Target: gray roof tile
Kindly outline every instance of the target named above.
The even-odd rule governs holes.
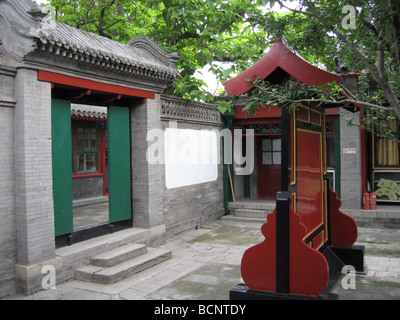
[[[156,44],[149,46],[154,50],[161,50],[164,52],[152,52],[142,47],[135,47],[135,42],[130,42],[134,45],[125,44],[88,32],[78,29],[56,21],[51,21],[44,18],[39,31],[39,40],[41,44],[38,49],[62,56],[88,63],[96,64],[103,67],[110,68],[120,71],[131,72],[145,76],[162,80],[174,80],[177,74],[174,66],[178,55],[169,53]],[[167,58],[163,60],[156,57],[160,54]],[[152,41],[148,38],[147,41]]]

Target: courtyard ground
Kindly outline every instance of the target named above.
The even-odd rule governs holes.
[[[56,286],[56,289],[45,290],[31,295],[16,295],[4,298],[6,300],[156,300],[228,300],[230,290],[242,281],[240,273],[240,264],[243,253],[247,248],[264,240],[260,230],[261,224],[252,222],[236,222],[223,218],[196,230],[188,230],[168,240],[164,247],[172,250],[173,255],[171,259],[151,268],[111,285],[98,284],[74,280]],[[339,300],[400,300],[400,233],[399,229],[377,228],[359,228],[358,244],[365,246],[365,264],[368,269],[367,275],[356,275],[356,287],[352,289],[344,289],[340,278],[331,292],[338,294]]]

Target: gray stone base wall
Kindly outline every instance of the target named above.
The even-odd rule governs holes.
[[[96,197],[103,196],[103,177],[92,177],[88,178],[80,178],[74,179],[72,180],[73,188],[73,199],[75,200],[87,198],[91,198]]]
[[[164,188],[163,193],[163,209],[164,219],[167,230],[167,237],[171,236],[189,229],[200,227],[204,224],[215,220],[224,215],[223,196],[223,177],[222,154],[222,148],[220,155],[218,169],[218,177],[216,181],[208,182],[170,189],[166,188],[165,179],[165,165],[162,165],[162,183]],[[212,125],[192,122],[189,120],[177,122],[177,129],[208,130],[223,130],[223,125]],[[169,127],[169,121],[164,121],[160,124],[163,130]]]
[[[12,295],[16,293],[17,291],[17,287],[16,280],[15,276],[12,276],[11,278],[5,279],[0,280],[0,298],[10,295]]]
[[[167,237],[171,236],[189,229],[200,227],[205,224],[213,221],[224,215],[222,182],[219,178],[216,182],[210,183],[206,183],[185,187],[164,190],[164,215],[167,231]]]

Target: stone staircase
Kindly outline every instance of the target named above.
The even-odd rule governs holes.
[[[248,222],[256,222],[265,223],[267,215],[273,212],[276,205],[275,201],[262,200],[254,199],[250,199],[246,200],[239,200],[235,202],[229,202],[230,211],[230,215],[224,216],[225,220]]]
[[[340,208],[340,210],[354,218],[359,227],[382,228],[400,228],[400,206],[398,205],[378,204],[377,210],[348,209],[344,208]],[[226,221],[244,222],[265,223],[267,215],[273,212],[276,206],[276,201],[271,200],[245,199],[241,199],[234,202],[229,202],[230,211],[230,215],[223,216],[222,219]]]
[[[134,274],[138,273],[164,261],[170,259],[172,255],[171,251],[161,248],[150,248],[143,244],[139,244],[131,243],[132,244],[127,244],[106,252],[98,254],[90,259],[90,264],[86,266],[76,269],[75,273],[75,277],[77,280],[88,281],[105,284],[111,284],[121,280]]]

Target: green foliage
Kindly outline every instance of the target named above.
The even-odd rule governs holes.
[[[216,110],[218,110],[223,114],[231,112],[231,103],[227,101],[217,101],[216,100],[215,105]]]
[[[259,78],[255,80],[248,80],[254,87],[251,93],[249,100],[244,109],[248,115],[254,115],[262,108],[282,107],[283,102],[288,104],[289,110],[295,110],[301,105],[306,104],[315,108],[324,107],[345,106],[356,111],[356,106],[362,106],[361,119],[361,124],[355,124],[353,118],[350,118],[347,123],[350,126],[357,126],[370,132],[374,131],[378,137],[392,140],[399,141],[398,131],[394,132],[391,127],[393,120],[396,119],[391,109],[383,107],[380,103],[382,92],[379,92],[369,100],[375,103],[346,98],[343,87],[335,82],[329,83],[323,86],[307,86],[298,81],[288,81],[283,84],[271,84]]]
[[[136,36],[148,36],[169,51],[178,52],[181,57],[177,64],[179,76],[173,88],[168,88],[168,93],[195,100],[212,101],[212,95],[204,89],[208,85],[194,76],[195,72],[206,65],[211,65],[210,69],[222,82],[243,71],[256,62],[267,51],[270,44],[280,37],[284,37],[291,48],[311,63],[332,72],[336,67],[346,65],[349,71],[359,70],[365,75],[360,84],[360,95],[356,98],[380,106],[391,106],[399,119],[398,97],[400,90],[400,3],[395,0],[321,0],[317,1],[303,0],[288,0],[284,2],[277,0],[139,0],[48,0],[49,4],[55,8],[58,20],[80,29],[90,31],[123,43]],[[275,95],[279,88],[270,85],[271,92],[266,101],[277,103],[278,99],[297,98],[303,94],[308,99],[328,97],[326,91],[315,92],[318,88],[308,88],[309,93],[305,93],[302,87],[292,87],[286,95]],[[341,11],[345,5],[353,5],[357,10],[355,29],[344,29],[342,22],[346,14]],[[372,95],[368,91],[368,86],[372,79],[379,84],[380,90]],[[290,5],[291,9],[284,12],[274,12],[269,9],[276,4],[281,6]],[[247,109],[256,113],[257,107],[255,99],[252,106]],[[223,110],[227,110],[227,103],[216,105]],[[231,63],[229,68],[223,68],[220,63]],[[252,97],[259,93],[262,98],[261,91],[252,91]],[[330,98],[335,94],[333,89]]]
[[[288,81],[284,84],[271,84],[259,78],[253,81],[248,79],[247,81],[251,82],[254,87],[251,94],[249,101],[244,109],[248,115],[255,115],[260,108],[280,107],[283,102],[289,103],[289,109],[294,110],[300,105],[306,103],[318,107],[332,103],[333,104],[343,99],[343,88],[335,82],[329,83],[324,86],[307,86],[298,81]]]
[[[227,80],[233,73],[242,71],[258,60],[265,46],[264,37],[247,22],[247,16],[251,13],[259,11],[258,7],[263,1],[245,0],[219,0],[215,1],[203,0],[148,0],[142,1],[120,0],[49,0],[50,5],[56,9],[56,15],[58,20],[83,30],[90,31],[123,43],[136,36],[146,36],[152,39],[169,51],[177,52],[181,57],[177,64],[179,77],[174,87],[169,89],[168,93],[195,100],[211,101],[212,97],[209,92],[204,89],[207,85],[194,77],[195,72],[209,63],[211,70],[222,81]],[[229,70],[222,69],[213,62],[236,62]]]
[[[283,14],[269,12],[263,16],[255,15],[251,17],[253,23],[269,34],[277,37],[285,37],[289,45],[309,62],[328,71],[332,72],[338,66],[347,68],[349,72],[359,70],[368,78],[368,83],[372,80],[376,81],[382,91],[381,98],[385,99],[387,104],[396,107],[399,101],[400,85],[400,2],[391,0],[342,0],[338,1],[326,0],[313,1],[305,0],[298,0],[299,6]],[[345,5],[352,5],[357,11],[354,28],[347,29],[343,28],[343,20],[347,15],[341,11]],[[370,99],[361,91],[360,99]],[[272,3],[283,3],[279,1],[268,1]],[[400,111],[396,116],[400,117]],[[294,1],[284,1],[289,3]]]
[[[363,109],[362,114],[362,119],[360,127],[361,128],[374,133],[377,137],[382,138],[388,139],[396,141],[400,141],[399,138],[398,131],[393,131],[391,125],[396,118],[393,113],[388,111],[374,108],[371,108],[367,106],[367,107]],[[349,125],[355,125],[354,123],[348,122]]]

